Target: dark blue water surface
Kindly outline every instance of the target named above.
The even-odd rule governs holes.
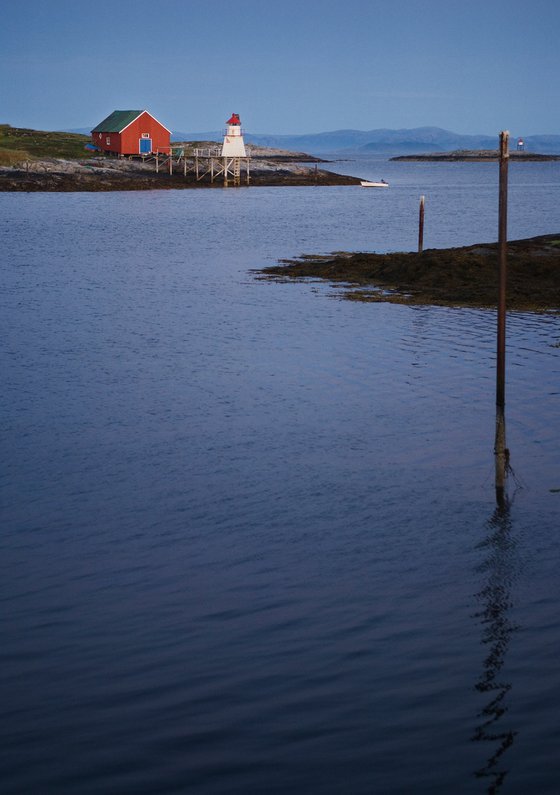
[[[322,793],[557,793],[560,695],[558,602],[560,317],[513,313],[508,320],[507,444],[511,451],[510,505],[498,510],[494,492],[494,312],[344,302],[329,285],[272,283],[256,279],[251,270],[300,253],[355,249],[384,251],[414,248],[419,194],[426,194],[426,246],[460,245],[497,239],[497,164],[401,164],[364,160],[336,165],[340,170],[391,181],[385,192],[348,187],[175,191],[97,194],[0,194],[2,241],[2,605],[1,792],[12,794]],[[560,231],[560,163],[511,165],[510,237]]]

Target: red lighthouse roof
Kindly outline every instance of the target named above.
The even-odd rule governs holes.
[[[231,125],[241,125],[241,122],[238,114],[234,113],[233,113],[231,117],[226,123],[226,124]]]

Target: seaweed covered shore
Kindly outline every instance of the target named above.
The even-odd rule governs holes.
[[[280,264],[262,269],[258,272],[261,278],[288,280],[306,278],[322,279],[344,288],[344,297],[350,300],[418,305],[423,304],[451,306],[496,307],[498,283],[498,243],[482,243],[459,248],[429,249],[420,254],[414,252],[374,253],[337,253],[326,256],[305,255],[295,260],[283,260]],[[560,233],[508,242],[508,279],[507,308],[525,311],[560,311]]]

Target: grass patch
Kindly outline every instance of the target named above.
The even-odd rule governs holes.
[[[27,151],[19,149],[8,149],[0,148],[0,166],[12,166],[23,163],[31,158]]]
[[[18,152],[18,156],[21,161],[21,153],[25,153],[25,159],[50,157],[54,158],[75,159],[81,159],[92,155],[84,149],[84,145],[90,141],[90,137],[79,134],[60,132],[42,131],[24,128],[16,128],[3,123],[0,127],[0,150],[8,150]]]

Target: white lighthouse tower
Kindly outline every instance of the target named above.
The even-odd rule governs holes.
[[[233,113],[230,119],[226,122],[227,126],[222,148],[221,157],[243,158],[247,157],[243,138],[240,119],[238,114]]]

